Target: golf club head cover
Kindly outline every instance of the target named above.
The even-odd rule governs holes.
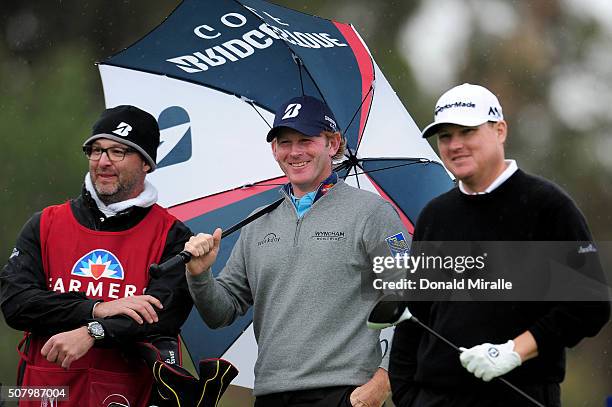
[[[201,395],[198,406],[201,407],[217,407],[219,400],[231,382],[238,375],[238,369],[229,362],[223,359],[206,359],[200,361],[199,366],[200,377],[199,380]]]
[[[173,344],[172,339],[177,343],[175,338],[158,338],[155,342],[161,349],[148,342],[141,342],[137,344],[137,351],[151,369],[156,384],[157,392],[161,400],[156,400],[157,404],[165,407],[169,406],[184,407],[217,407],[219,400],[231,382],[238,375],[238,370],[229,362],[223,359],[211,359],[201,360],[199,364],[200,370],[200,376],[199,380],[182,367],[168,362],[174,353],[168,351],[174,349],[163,345]]]
[[[462,352],[460,356],[461,365],[477,377],[487,382],[494,378],[505,374],[517,367],[521,365],[522,361],[518,353],[514,351],[514,342],[511,340],[503,344],[494,344],[486,343],[475,346],[469,349],[461,348]]]
[[[221,397],[231,382],[238,374],[238,370],[230,363],[222,359],[208,359],[200,361],[200,379],[196,379],[185,370],[177,366],[171,365],[162,361],[155,361],[154,377],[158,387],[159,394],[164,401],[164,406],[189,407],[217,407]]]
[[[136,350],[139,355],[146,363],[153,375],[155,383],[156,394],[152,394],[151,402],[155,405],[166,407],[175,406],[188,406],[195,405],[195,395],[197,392],[198,383],[197,379],[186,370],[179,366],[180,358],[180,347],[177,338],[173,337],[156,337],[147,342],[140,342],[136,344]]]
[[[183,407],[200,406],[199,401],[199,381],[186,370],[179,366],[173,365],[158,359],[154,364],[153,369],[153,374],[157,389],[159,395],[163,401],[162,406],[168,406]]]

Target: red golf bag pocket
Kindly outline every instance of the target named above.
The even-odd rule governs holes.
[[[55,387],[62,386],[68,386],[68,399],[64,401],[60,401],[64,398],[58,397],[57,401],[50,399],[35,398],[28,400],[20,400],[19,407],[39,407],[42,405],[49,405],[65,407],[75,407],[84,405],[82,400],[75,396],[83,391],[88,386],[87,379],[88,378],[87,369],[79,369],[67,370],[57,367],[42,367],[26,365],[24,376],[24,383],[28,383],[28,387],[32,386],[36,386],[44,389],[51,390]],[[74,392],[75,397],[71,397]]]
[[[147,406],[150,394],[152,383],[152,379],[150,374],[139,375],[119,373],[95,369],[89,369],[89,399],[88,406],[108,406],[112,403],[117,403],[113,405],[136,407],[143,407]]]

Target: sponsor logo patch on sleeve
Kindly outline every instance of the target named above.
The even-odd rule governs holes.
[[[405,253],[409,255],[410,249],[408,242],[404,236],[402,232],[401,232],[394,235],[390,236],[385,239],[386,242],[389,247],[391,255],[394,256]]]

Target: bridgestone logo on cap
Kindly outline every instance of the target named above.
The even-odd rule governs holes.
[[[434,113],[434,115],[438,115],[441,112],[447,109],[451,108],[466,107],[470,108],[474,108],[477,106],[472,102],[461,102],[459,101],[451,104],[447,104],[443,106],[436,106]]]
[[[292,118],[298,116],[300,110],[302,106],[301,104],[293,103],[287,106],[285,110],[285,113],[281,120],[286,120],[284,119]]]
[[[130,132],[133,128],[128,124],[124,122],[121,122],[117,127],[116,129],[112,131],[113,133],[118,135],[122,137],[128,137]]]

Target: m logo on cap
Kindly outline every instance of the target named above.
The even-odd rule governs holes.
[[[128,137],[130,132],[133,128],[128,124],[124,122],[121,122],[117,127],[116,129],[112,131],[113,133],[118,135],[122,137]]]
[[[285,110],[285,114],[283,116],[281,120],[283,120],[291,118],[298,116],[300,110],[302,106],[301,104],[293,103],[287,106]]]
[[[489,110],[488,115],[495,116],[495,117],[499,117],[501,116],[497,107],[493,106],[491,106]]]

